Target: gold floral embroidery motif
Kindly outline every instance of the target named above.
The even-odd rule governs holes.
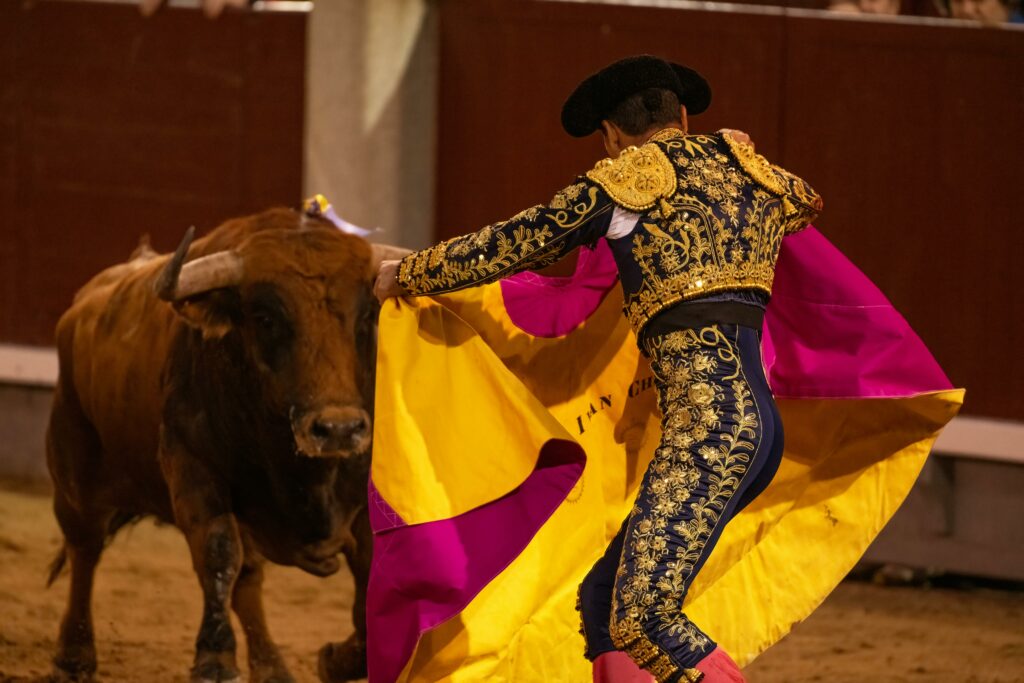
[[[738,162],[733,147],[743,145],[727,136],[685,135],[674,129],[658,132],[652,139],[673,162],[679,183],[675,193],[644,214],[632,238],[632,255],[642,274],[641,281],[624,289],[624,314],[638,333],[655,314],[679,302],[729,290],[755,290],[770,294],[778,252],[783,235],[802,219],[791,216],[784,200],[796,202],[766,189],[765,184],[784,191],[782,179],[788,179],[813,193],[803,182],[778,168],[779,175],[769,174],[765,183],[756,181],[748,167]],[[752,160],[746,162],[759,173]],[[746,151],[755,154],[747,144]]]
[[[399,283],[413,295],[446,292],[492,281],[525,269],[547,266],[586,238],[588,225],[616,205],[644,213],[633,236],[631,254],[641,273],[640,282],[624,282],[624,314],[638,333],[655,314],[676,303],[727,290],[753,290],[770,294],[775,264],[783,235],[804,228],[821,207],[821,199],[804,181],[770,164],[751,150],[727,136],[687,135],[674,128],[657,132],[645,146],[623,153],[618,160],[605,160],[584,179],[556,194],[549,204],[528,208],[509,220],[408,256],[400,262]],[[746,165],[737,159],[746,153]]]
[[[526,209],[504,222],[490,225],[475,233],[451,239],[432,247],[409,255],[401,261],[398,278],[400,284],[413,295],[451,291],[495,280],[528,268],[538,268],[553,262],[562,255],[569,240],[594,218],[611,209],[612,205],[596,185],[582,180],[558,192],[548,206],[540,205]]]
[[[722,135],[725,142],[736,159],[749,175],[769,191],[776,195],[781,196],[786,194],[786,185],[778,175],[770,162],[762,155],[756,153],[753,146],[748,143],[738,140],[730,135]]]
[[[644,211],[654,206],[659,199],[671,196],[676,191],[677,177],[672,163],[658,145],[649,143],[641,147],[630,147],[622,151],[616,159],[603,159],[586,176],[602,187],[617,205],[632,211]]]
[[[737,346],[715,325],[698,330],[679,331],[646,342],[646,349],[651,356],[663,418],[663,434],[630,519],[625,542],[632,565],[628,570],[625,551],[617,572],[611,624],[612,641],[661,681],[671,678],[679,669],[663,648],[655,644],[648,629],[655,629],[691,652],[707,649],[711,641],[685,617],[682,607],[689,579],[730,498],[735,494],[757,447],[760,420],[738,356]],[[703,483],[704,495],[696,495],[701,476],[693,461],[698,456],[712,472]],[[722,429],[724,414],[730,427]],[[646,511],[638,503],[645,496]]]
[[[750,144],[737,140],[728,135],[723,137],[735,158],[750,176],[769,191],[780,197],[784,208],[785,226],[785,233],[790,234],[801,230],[816,217],[823,207],[822,199],[807,183],[800,178],[771,163],[763,156],[756,153]]]

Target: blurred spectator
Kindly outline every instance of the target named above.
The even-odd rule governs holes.
[[[1024,23],[1024,16],[1022,16],[1020,4],[1017,0],[950,0],[950,14],[953,18],[978,21],[987,24],[999,24],[1008,22],[1015,23]]]
[[[832,0],[827,8],[831,11],[855,13],[887,15],[897,15],[901,14],[901,4],[902,0]]]
[[[896,15],[900,14],[901,0],[859,0],[858,3],[861,13],[869,14]]]
[[[217,18],[226,7],[242,8],[252,4],[253,0],[200,0],[200,4],[207,17],[212,18]],[[145,16],[150,16],[164,6],[168,0],[140,0],[139,4],[142,12]]]
[[[861,11],[857,0],[833,0],[828,6],[829,11],[852,13],[860,13]]]

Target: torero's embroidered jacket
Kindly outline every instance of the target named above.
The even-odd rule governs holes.
[[[524,270],[544,268],[581,244],[592,244],[606,233],[615,206],[639,214],[636,227],[626,236],[609,240],[618,265],[624,296],[624,312],[638,337],[650,318],[676,303],[724,291],[760,291],[769,295],[782,236],[801,230],[822,210],[822,199],[805,181],[769,162],[749,145],[726,135],[687,135],[676,129],[665,129],[654,135],[645,145],[624,150],[617,159],[604,159],[573,184],[557,193],[550,203],[526,209],[510,219],[406,256],[400,264],[398,282],[413,295],[442,293],[490,282]]]

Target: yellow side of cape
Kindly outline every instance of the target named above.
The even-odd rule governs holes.
[[[577,586],[623,522],[660,434],[650,370],[619,311],[621,296],[614,290],[585,324],[562,339],[537,339],[516,329],[503,313],[500,288],[495,285],[438,298],[385,306],[380,335],[388,340],[386,361],[378,364],[377,414],[390,410],[396,424],[392,437],[379,434],[373,468],[375,486],[408,524],[454,516],[506,494],[524,480],[535,464],[536,445],[551,437],[576,439],[588,455],[583,477],[523,552],[456,616],[423,636],[400,681],[442,681],[577,682],[591,680],[574,604]],[[687,596],[686,613],[743,665],[786,634],[795,623],[807,617],[849,571],[908,494],[940,429],[959,410],[963,391],[950,390],[897,399],[779,400],[787,442],[782,466],[767,490],[731,522]],[[508,396],[499,409],[480,403],[483,396]],[[529,410],[529,421],[514,415]]]

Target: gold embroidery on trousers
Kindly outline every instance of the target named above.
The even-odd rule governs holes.
[[[661,681],[670,679],[681,669],[652,639],[651,629],[693,652],[707,648],[711,641],[685,617],[682,607],[688,581],[727,504],[737,490],[756,447],[760,419],[743,372],[735,341],[727,338],[716,324],[699,330],[684,330],[649,340],[646,346],[659,387],[659,403],[663,416],[663,435],[629,522],[622,560],[617,571],[610,627],[613,643]],[[710,470],[703,495],[695,495],[700,476],[693,460],[699,456]],[[632,560],[632,572],[627,576],[626,551]],[[641,496],[646,496],[647,511],[639,506]],[[728,429],[722,429],[723,416],[727,414]],[[675,550],[670,548],[670,538],[677,541]],[[687,522],[679,519],[689,510]]]

